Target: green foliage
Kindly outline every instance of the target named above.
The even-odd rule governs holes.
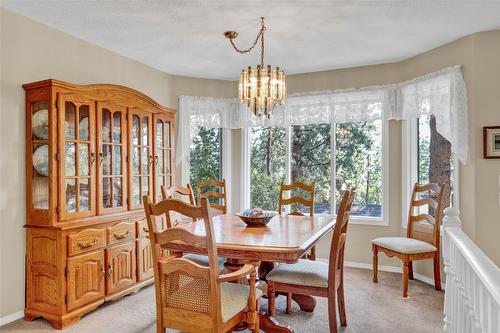
[[[331,159],[332,161],[330,131],[331,127],[328,123],[315,125],[293,126],[291,130],[291,180],[315,184],[315,211],[319,213],[330,213],[331,189]],[[298,195],[304,197],[304,194],[294,192],[292,195]],[[295,211],[301,207],[293,207]]]
[[[382,197],[382,180],[381,141],[381,121],[375,121],[373,122],[354,122],[341,124],[337,124],[336,133],[336,194],[337,202],[339,202],[343,190],[350,188],[356,188],[357,192],[355,204],[368,205],[381,205]]]
[[[251,152],[250,161],[251,195],[250,193],[251,208],[255,208],[259,207],[265,210],[277,210],[278,200],[280,185],[285,177],[285,137],[286,133],[283,128],[276,128],[261,127],[249,129],[250,133]]]
[[[192,186],[195,194],[197,190],[197,181],[208,179],[220,179],[222,171],[221,147],[222,147],[222,129],[209,129],[201,127],[197,136],[193,140],[190,151],[190,169],[191,167],[190,182]]]

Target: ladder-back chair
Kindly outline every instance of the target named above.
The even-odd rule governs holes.
[[[423,185],[416,183],[413,189],[410,201],[408,217],[407,233],[407,237],[383,237],[372,240],[373,264],[373,282],[378,283],[378,252],[382,252],[391,257],[395,256],[401,259],[403,263],[403,297],[408,297],[408,280],[413,278],[413,261],[427,259],[433,259],[434,263],[434,277],[435,289],[441,291],[440,266],[440,228],[445,196],[445,185],[441,184],[431,183]],[[419,212],[419,207],[428,206],[428,213],[423,213]]]
[[[210,205],[215,211],[214,215],[218,215],[227,214],[226,184],[225,179],[221,181],[209,179],[210,180],[197,181],[197,199],[199,204],[202,198],[218,198],[218,203],[210,202]],[[213,188],[214,187],[220,188],[220,192],[215,191]],[[222,199],[222,203],[220,202]]]
[[[149,236],[151,241],[153,253],[156,300],[157,333],[166,331],[166,327],[188,332],[228,332],[245,322],[253,333],[259,332],[258,311],[259,299],[263,292],[255,288],[256,278],[256,270],[253,264],[245,264],[240,270],[226,274],[219,275],[217,252],[210,210],[207,198],[201,198],[201,206],[194,206],[177,199],[167,199],[153,205],[148,197],[144,196],[144,206],[149,228]],[[205,236],[195,235],[180,227],[173,227],[158,231],[155,222],[156,217],[164,214],[168,215],[169,211],[176,211],[195,220],[203,218],[205,230]],[[189,244],[198,251],[207,252],[209,260],[209,266],[204,266],[182,257],[181,253],[173,253],[165,258],[160,255],[160,249],[172,242],[181,242]],[[236,281],[249,276],[249,285],[228,282]]]
[[[174,185],[166,189],[166,187],[162,185],[161,187],[162,199],[180,199],[184,201],[188,202],[192,205],[195,205],[195,200],[193,191],[191,185],[188,183],[186,187],[178,186],[179,185]],[[183,215],[173,212],[171,212],[170,220],[171,224],[166,226],[168,227],[175,226],[181,223],[192,222],[192,219],[184,217]]]
[[[343,276],[344,268],[344,252],[350,212],[355,195],[355,190],[343,192],[342,200],[339,207],[332,237],[329,260],[328,264],[320,262],[300,259],[296,264],[281,264],[271,271],[266,277],[268,284],[268,311],[271,316],[275,316],[275,296],[277,292],[324,297],[328,298],[328,311],[330,332],[334,333],[338,332],[337,327],[336,307],[338,306],[340,320],[342,327],[347,325],[345,309],[344,286],[344,280]]]

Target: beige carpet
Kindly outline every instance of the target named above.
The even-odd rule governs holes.
[[[401,299],[401,274],[379,272],[379,284],[373,284],[371,280],[371,271],[356,269],[346,269],[346,307],[348,326],[339,332],[352,333],[385,333],[392,332],[399,333],[412,332],[427,333],[442,332],[442,313],[444,293],[435,291],[432,286],[416,281],[410,281],[410,299]],[[83,317],[81,321],[63,331],[67,333],[118,333],[155,332],[155,310],[154,291],[153,287],[147,287],[138,293],[120,300],[103,305],[97,310]],[[313,314],[301,312],[294,303],[294,312],[286,316],[285,312],[284,297],[278,297],[276,317],[283,324],[291,325],[297,333],[319,333],[328,332],[327,304],[324,299],[317,298],[318,304]],[[38,333],[55,332],[47,322],[41,319],[30,322],[19,320],[0,328],[0,332],[29,332]],[[267,302],[263,299],[263,309],[267,307]]]

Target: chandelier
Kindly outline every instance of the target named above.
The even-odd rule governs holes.
[[[286,77],[283,70],[278,67],[272,69],[271,65],[264,66],[264,35],[266,28],[264,24],[264,17],[261,17],[261,28],[252,46],[243,50],[238,49],[233,41],[239,34],[235,31],[225,31],[224,36],[229,39],[231,44],[236,51],[241,54],[250,52],[257,44],[260,38],[261,44],[260,64],[253,68],[249,65],[248,69],[243,69],[240,75],[239,86],[239,96],[241,103],[247,105],[251,110],[253,115],[259,118],[265,117],[270,118],[272,112],[275,107],[284,103],[286,96]]]

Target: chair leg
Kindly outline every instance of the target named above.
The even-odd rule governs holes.
[[[336,312],[337,312],[336,305],[336,298],[337,298],[335,294],[328,296],[328,309],[329,323],[330,333],[338,333],[337,323]]]
[[[286,309],[286,314],[288,314],[292,312],[292,293],[287,293],[286,298],[287,296]]]
[[[409,279],[413,280],[414,279],[413,270],[413,263],[411,260],[409,263]]]
[[[404,261],[403,264],[403,298],[407,298],[408,296],[409,270],[409,261]]]
[[[342,281],[339,286],[337,291],[338,301],[339,316],[341,325],[345,327],[347,324],[345,308],[344,288],[343,281]]]
[[[273,317],[275,316],[275,292],[274,283],[272,282],[268,282],[268,314]]]
[[[434,257],[434,273],[435,289],[438,291],[442,291],[441,287],[440,268],[440,264],[439,255],[437,251]]]
[[[256,301],[256,314],[255,325],[253,329],[252,328],[252,333],[260,333],[260,322],[259,315],[260,303],[258,299]]]
[[[373,281],[374,283],[378,283],[378,250],[376,245],[372,245],[373,257]]]

